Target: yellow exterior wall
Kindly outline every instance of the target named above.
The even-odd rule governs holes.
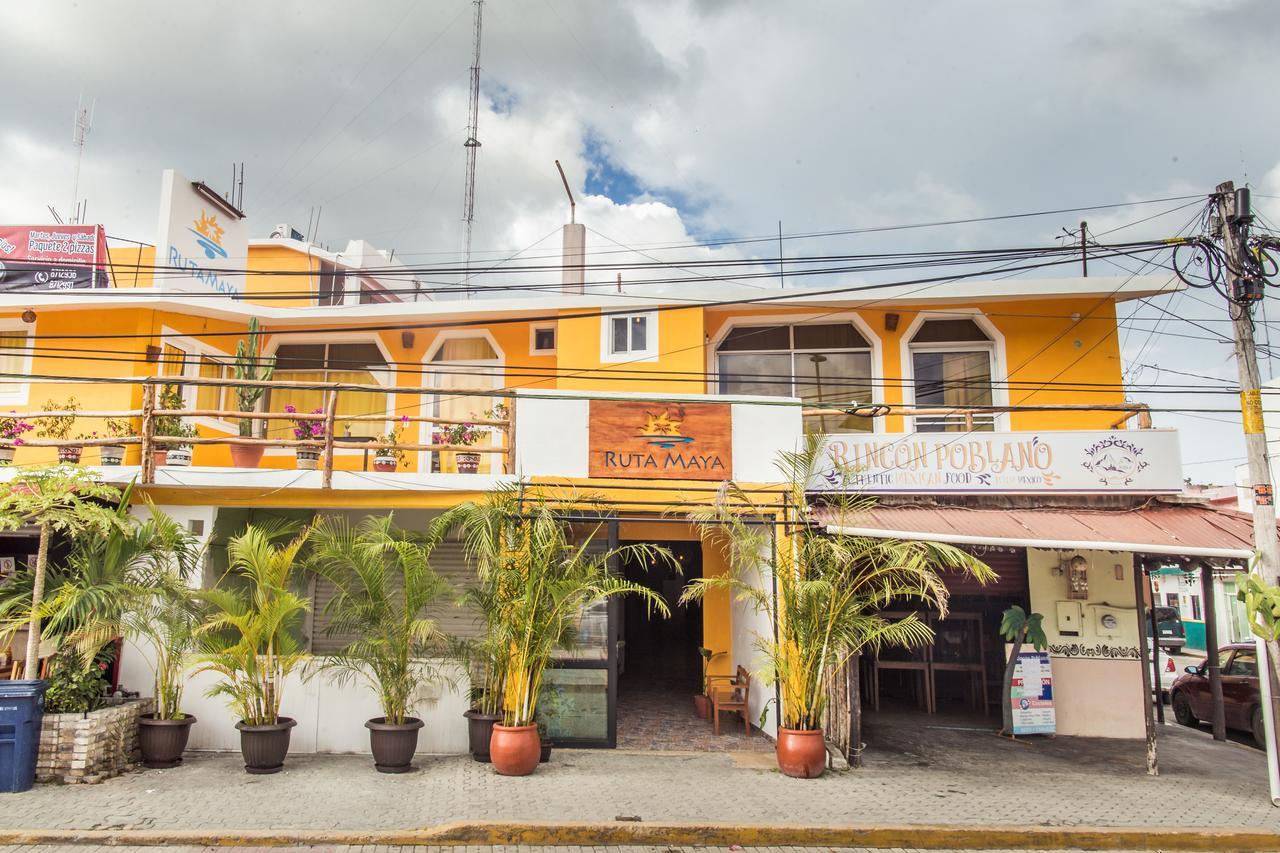
[[[308,295],[314,296],[317,292],[318,277],[310,275],[271,275],[270,272],[317,272],[320,267],[319,260],[285,245],[275,246],[250,246],[248,269],[256,271],[245,276],[245,294],[248,301],[262,305],[297,308],[313,304],[310,300],[291,298],[274,298],[269,294]]]
[[[618,362],[607,362],[602,359],[602,330],[604,326],[600,317],[573,318],[562,315],[559,322],[558,341],[559,388],[569,390],[598,390],[680,394],[702,393],[706,383],[699,377],[705,369],[703,357],[704,328],[702,307],[665,311],[658,313],[658,358],[653,361],[630,360]],[[574,372],[588,370],[588,375],[575,377]]]
[[[119,288],[148,288],[154,285],[153,269],[155,261],[155,248],[151,246],[108,246],[108,271],[112,286]]]

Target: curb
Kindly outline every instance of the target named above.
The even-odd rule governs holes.
[[[736,825],[712,823],[571,822],[567,823],[510,822],[459,822],[412,830],[329,831],[291,830],[0,830],[0,846],[44,844],[134,846],[175,845],[213,847],[412,845],[462,846],[469,845],[618,846],[638,845],[771,847],[776,846],[953,849],[1199,851],[1261,853],[1280,850],[1280,832],[1250,829],[1101,827],[949,826],[945,825],[845,826]]]

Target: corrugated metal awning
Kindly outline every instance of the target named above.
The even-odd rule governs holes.
[[[995,509],[942,506],[878,506],[837,518],[830,509],[816,508],[813,517],[831,531],[884,538],[927,539],[948,543],[1060,549],[1093,549],[1164,555],[1246,560],[1254,555],[1251,518],[1242,513],[1203,506],[1152,505],[1135,509]]]

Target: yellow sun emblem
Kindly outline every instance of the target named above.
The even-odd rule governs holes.
[[[647,420],[643,431],[643,435],[657,435],[680,436],[681,420],[673,417],[669,414],[669,410],[664,410],[661,414],[656,416],[652,413],[646,413]]]
[[[215,243],[220,244],[225,230],[218,224],[216,216],[209,216],[202,210],[201,217],[195,222],[195,230],[199,233]]]

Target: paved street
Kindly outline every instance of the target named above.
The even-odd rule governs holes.
[[[1062,738],[1014,743],[984,731],[884,724],[868,731],[873,747],[863,769],[811,781],[789,780],[777,772],[771,755],[558,750],[552,762],[527,779],[504,778],[466,757],[422,757],[420,772],[401,776],[377,775],[366,756],[291,755],[285,772],[272,776],[247,776],[236,754],[196,754],[182,767],[167,771],[143,770],[94,786],[43,786],[9,798],[0,818],[0,829],[37,828],[120,830],[312,829],[317,830],[413,829],[466,820],[702,822],[754,824],[819,823],[829,825],[904,824],[1280,828],[1280,812],[1268,803],[1262,753],[1236,744],[1215,744],[1208,737],[1171,725],[1161,736],[1162,776],[1147,777],[1140,743]]]
[[[682,853],[686,850],[701,853],[811,853],[811,848],[781,847],[691,847],[687,848],[666,846],[655,847],[625,846],[594,847],[580,846],[550,847],[524,846],[402,846],[364,845],[347,847],[339,846],[299,846],[288,849],[318,853]],[[224,847],[155,847],[40,845],[26,845],[3,848],[8,853],[156,853],[161,850],[170,853],[224,853],[229,849]],[[884,848],[826,848],[831,853],[884,853]],[[235,848],[235,853],[258,851],[262,853],[279,853],[280,847],[249,848]],[[894,848],[891,853],[926,853],[913,848]],[[992,850],[985,853],[1024,853],[1016,850]],[[932,850],[927,853],[962,853],[962,851]],[[1074,853],[1063,849],[1047,853]]]

